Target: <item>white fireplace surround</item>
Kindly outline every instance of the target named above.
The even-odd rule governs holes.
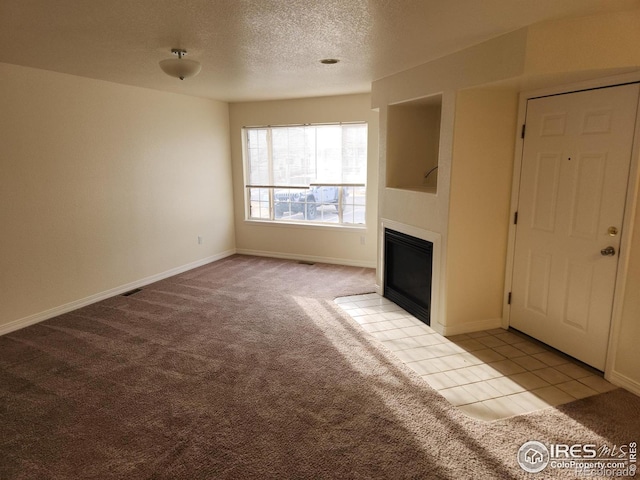
[[[381,218],[380,222],[379,235],[379,259],[378,264],[380,267],[379,279],[380,285],[377,292],[382,295],[384,291],[384,273],[385,269],[384,260],[385,256],[384,247],[384,235],[385,229],[389,229],[424,240],[431,242],[433,244],[432,267],[432,284],[430,314],[431,322],[430,326],[440,334],[444,334],[445,328],[441,322],[442,318],[441,311],[442,300],[440,295],[441,291],[441,234],[388,219]]]

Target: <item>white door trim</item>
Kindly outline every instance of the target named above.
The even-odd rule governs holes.
[[[626,204],[622,227],[621,244],[615,290],[611,326],[605,371],[605,377],[614,383],[640,394],[640,385],[616,372],[614,362],[616,354],[622,317],[622,302],[624,297],[629,261],[628,247],[631,243],[635,214],[638,207],[637,196],[640,186],[640,104],[636,120],[636,127],[634,137],[629,179],[626,197]],[[505,279],[502,326],[508,329],[510,322],[510,308],[508,297],[512,287],[516,228],[513,220],[517,208],[520,192],[520,179],[524,142],[520,131],[525,122],[528,99],[545,96],[554,95],[631,83],[640,82],[640,71],[635,73],[548,88],[522,92],[519,99],[518,119],[516,137],[511,199]]]

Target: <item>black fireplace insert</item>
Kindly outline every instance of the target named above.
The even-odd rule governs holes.
[[[384,240],[384,296],[403,308],[428,325],[430,325],[432,277],[433,249],[433,243],[422,239],[389,229],[385,229]]]

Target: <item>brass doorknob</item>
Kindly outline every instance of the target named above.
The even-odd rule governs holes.
[[[616,253],[615,249],[613,246],[609,246],[601,250],[601,255],[604,256],[614,256]]]

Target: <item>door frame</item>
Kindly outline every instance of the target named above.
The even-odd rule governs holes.
[[[620,249],[614,294],[612,314],[605,369],[605,378],[615,384],[640,394],[637,383],[614,371],[614,363],[622,318],[622,306],[629,267],[629,250],[627,246],[631,243],[636,209],[640,207],[638,197],[640,186],[640,100],[637,112],[625,206],[620,243]],[[640,71],[629,74],[603,78],[558,86],[520,92],[519,100],[512,184],[505,278],[505,287],[503,299],[503,307],[502,328],[508,328],[510,324],[510,313],[509,294],[512,290],[513,272],[515,250],[516,230],[514,219],[519,200],[524,141],[521,130],[525,123],[528,99],[563,94],[640,82]]]

